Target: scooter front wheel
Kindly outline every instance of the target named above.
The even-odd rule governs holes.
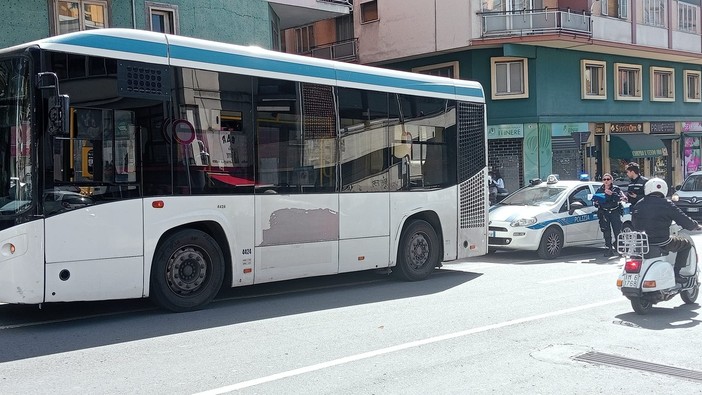
[[[651,311],[653,304],[648,300],[644,298],[638,297],[630,298],[632,308],[637,314],[644,315]]]
[[[691,304],[695,303],[699,293],[699,282],[694,288],[689,290],[683,291],[681,293],[681,297],[685,303],[686,304]]]

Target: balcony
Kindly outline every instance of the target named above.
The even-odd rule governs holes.
[[[542,10],[505,11],[495,12],[478,12],[482,19],[482,38],[534,35],[545,34],[564,33],[590,37],[592,36],[591,16],[586,13],[576,13],[568,11],[542,9]]]
[[[359,59],[358,54],[358,39],[354,38],[349,40],[341,41],[329,44],[317,46],[308,51],[299,54],[318,58],[327,59],[347,62],[352,63],[358,62]]]
[[[330,19],[349,14],[351,10],[351,6],[349,2],[341,0],[267,0],[270,6],[280,19],[279,28],[282,30],[294,27],[302,26],[326,19]]]

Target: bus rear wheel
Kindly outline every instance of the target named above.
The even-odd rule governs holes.
[[[427,278],[440,263],[439,259],[440,247],[437,235],[434,229],[428,222],[421,220],[413,220],[404,230],[400,242],[398,253],[398,258],[394,273],[400,278],[407,281],[418,281]]]
[[[181,312],[199,309],[211,301],[219,291],[223,281],[224,273],[224,258],[220,247],[212,237],[202,231],[191,229],[185,229],[177,232],[167,237],[158,248],[154,258],[151,276],[150,294],[154,302],[162,308],[175,312]]]

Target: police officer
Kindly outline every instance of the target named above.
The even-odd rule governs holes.
[[[640,169],[638,163],[634,162],[631,162],[627,165],[626,170],[627,175],[630,179],[630,183],[627,190],[627,198],[629,203],[631,203],[632,207],[644,196],[644,186],[648,180],[648,179],[640,175]]]
[[[598,188],[595,194],[594,204],[598,209],[597,213],[600,229],[603,233],[606,249],[604,256],[609,257],[615,255],[612,242],[613,242],[612,236],[613,235],[615,244],[621,229],[621,209],[620,202],[627,200],[621,189],[613,184],[613,178],[609,173],[605,173],[602,178],[603,185]]]

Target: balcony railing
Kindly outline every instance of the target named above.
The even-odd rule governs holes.
[[[347,0],[317,0],[317,2],[324,3],[329,3],[337,5],[342,5],[350,7],[352,7],[352,4]]]
[[[358,53],[357,48],[358,40],[355,38],[349,40],[341,41],[329,44],[317,46],[308,51],[300,53],[303,55],[319,58],[335,60],[347,62],[358,62]]]
[[[503,12],[482,12],[478,13],[482,18],[482,37],[536,35],[541,34],[566,33],[587,36],[592,36],[591,16],[586,13],[577,13],[568,11],[542,9],[544,10],[507,11]]]

